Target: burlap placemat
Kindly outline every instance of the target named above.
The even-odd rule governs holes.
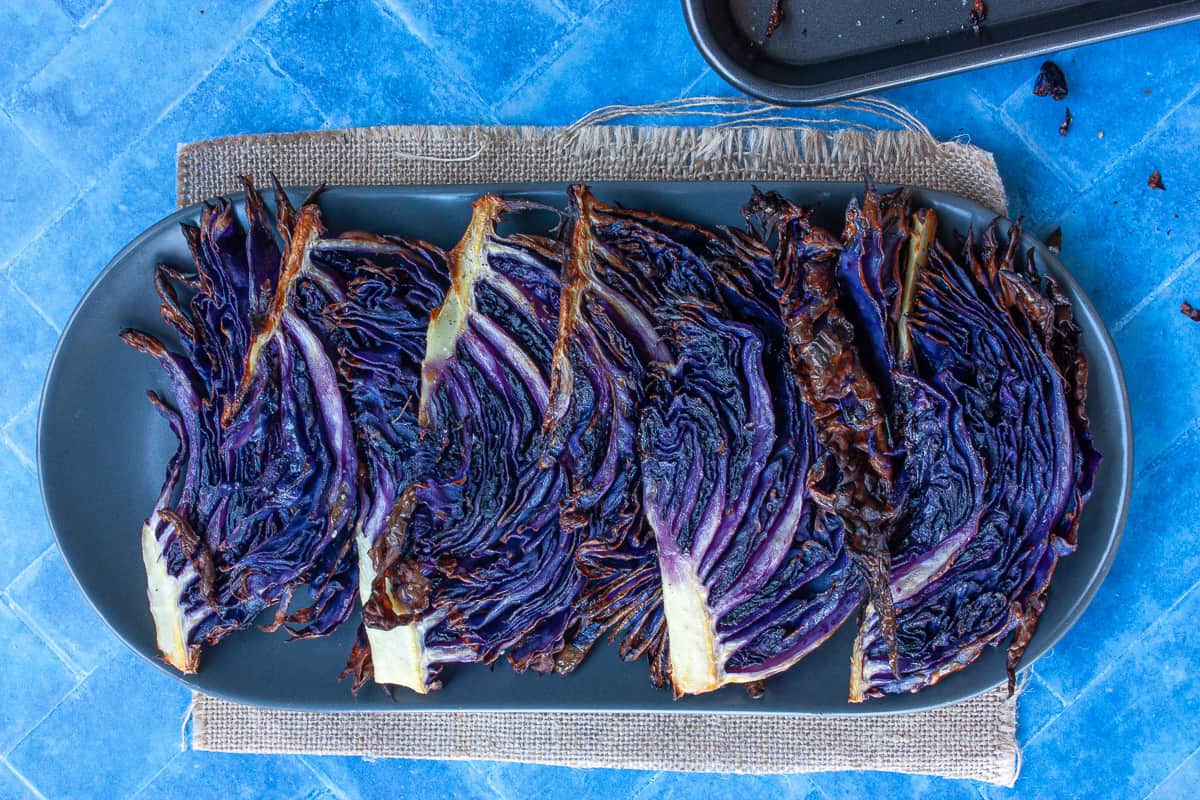
[[[1007,208],[1003,186],[991,154],[961,142],[937,142],[914,119],[891,106],[877,105],[901,130],[864,130],[860,122],[833,131],[806,124],[777,127],[779,110],[738,101],[716,101],[717,127],[642,127],[597,124],[628,110],[604,111],[568,128],[404,126],[225,138],[182,145],[177,154],[178,200],[181,206],[239,189],[238,175],[253,175],[261,184],[272,171],[286,184],[435,184],[480,182],[674,179],[685,180],[860,180],[867,170],[880,182],[909,184],[957,193],[1004,214]],[[1019,769],[1014,700],[1000,689],[951,706],[924,712],[881,716],[823,716],[752,714],[586,713],[310,713],[253,708],[197,694],[192,708],[193,746],[197,750],[514,761],[574,766],[767,774],[855,769],[892,771],[974,779],[1011,787]],[[681,101],[689,107],[656,107],[654,111],[691,111],[695,101]]]

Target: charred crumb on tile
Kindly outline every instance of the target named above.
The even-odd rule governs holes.
[[[1181,303],[1180,310],[1183,315],[1196,322],[1200,322],[1200,310],[1192,306],[1189,302],[1185,300]]]
[[[1150,188],[1162,191],[1165,191],[1165,186],[1163,182],[1161,174],[1158,170],[1154,170],[1148,177],[1147,184]]]
[[[1049,96],[1058,101],[1064,100],[1068,93],[1068,88],[1065,75],[1060,67],[1054,61],[1047,61],[1042,64],[1033,89],[1033,94],[1040,96]]]
[[[1065,107],[1065,113],[1064,120],[1060,125],[1058,130],[1060,136],[1065,137],[1067,134],[1073,122],[1073,116],[1069,107]]]

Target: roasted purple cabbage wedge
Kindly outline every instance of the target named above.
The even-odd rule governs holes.
[[[550,240],[526,236],[499,237],[495,229],[503,213],[523,209],[523,204],[485,195],[475,203],[471,224],[450,256],[450,286],[443,302],[433,313],[426,336],[417,409],[419,438],[414,477],[390,518],[380,561],[390,566],[384,593],[376,580],[367,604],[367,631],[391,623],[386,637],[375,636],[371,642],[376,681],[382,680],[384,662],[389,680],[423,693],[439,687],[439,670],[445,663],[492,662],[504,655],[516,670],[550,671],[576,621],[582,578],[575,565],[575,532],[559,524],[559,503],[567,484],[557,464],[541,465],[542,420],[548,403],[551,358],[558,322],[560,250]]]
[[[405,610],[419,602],[402,594],[410,547],[403,534],[405,521],[411,512],[420,445],[417,415],[421,367],[430,315],[444,299],[449,280],[445,253],[424,242],[351,231],[336,238],[323,238],[312,245],[308,258],[321,273],[341,276],[344,286],[336,300],[317,296],[309,314],[320,321],[324,336],[334,345],[340,380],[348,405],[360,457],[359,515],[354,526],[363,624],[346,673],[353,676],[355,691],[369,678],[382,685],[404,684],[408,677],[405,653],[417,646],[403,622]]]
[[[579,604],[580,614],[556,666],[561,673],[574,669],[602,636],[620,637],[619,655],[626,660],[648,657],[652,682],[660,687],[667,678],[666,628],[653,535],[642,514],[640,468],[636,444],[638,415],[644,396],[645,369],[651,362],[668,359],[646,302],[657,289],[637,283],[639,274],[626,271],[620,245],[628,217],[641,217],[599,203],[584,185],[568,189],[569,206],[565,239],[559,326],[554,347],[550,396],[543,424],[543,465],[562,465],[568,484],[560,505],[561,526],[576,538],[578,568],[586,579]],[[634,249],[641,246],[635,237],[629,242]]]
[[[1050,579],[1058,559],[1073,550],[1079,514],[1088,495],[1099,458],[1091,444],[1085,408],[1087,370],[1066,299],[1051,278],[1038,275],[1031,260],[1018,263],[1019,226],[1015,225],[1003,247],[995,224],[984,235],[982,258],[969,237],[961,265],[936,241],[937,216],[929,209],[912,209],[907,191],[881,196],[869,183],[862,207],[851,205],[842,242],[808,224],[807,213],[773,200],[804,247],[794,251],[787,266],[803,274],[824,274],[836,263],[836,291],[855,326],[850,345],[882,396],[894,452],[893,517],[889,524],[890,592],[895,618],[894,646],[884,618],[873,605],[864,614],[852,659],[851,700],[926,687],[977,659],[984,647],[1012,638],[1007,651],[1010,679],[1043,610]]]
[[[820,458],[811,435],[811,417],[798,400],[784,356],[782,324],[770,286],[771,254],[746,234],[728,229],[714,230],[600,203],[582,186],[570,191],[571,211],[562,317],[549,424],[551,452],[563,459],[574,484],[563,516],[588,529],[584,541],[600,552],[627,555],[626,571],[592,577],[588,588],[585,623],[621,636],[623,656],[650,655],[652,679],[660,683],[667,669],[677,695],[709,691],[730,683],[755,684],[791,665],[826,638],[861,602],[860,583],[842,546],[842,529],[835,517],[820,520],[806,489],[811,465]],[[636,524],[643,516],[654,538]],[[636,453],[627,443],[636,431]]]
[[[839,279],[841,248],[837,239],[809,224],[809,213],[774,193],[755,192],[745,209],[746,217],[767,237],[775,237],[775,280],[784,320],[789,358],[800,395],[814,416],[816,436],[833,461],[828,474],[817,474],[811,485],[815,500],[844,525],[846,542],[867,585],[871,607],[877,611],[894,660],[894,611],[889,578],[891,558],[888,542],[896,512],[896,477],[902,457],[895,445],[889,417],[889,365],[879,341],[873,349],[859,331],[863,320],[878,319],[885,310],[870,302],[857,303],[843,295]],[[879,259],[859,253],[857,265],[869,281]],[[852,231],[857,210],[852,206],[848,215],[848,229]],[[856,259],[850,247],[847,262]],[[882,248],[883,240],[875,240],[875,248]]]
[[[676,356],[674,363],[653,366],[640,431],[646,514],[655,533],[661,567],[673,685],[677,695],[707,692],[731,683],[756,684],[789,668],[832,635],[861,606],[865,587],[844,545],[844,528],[836,516],[822,512],[807,488],[825,470],[823,453],[817,448],[811,411],[801,402],[787,359],[783,326],[775,296],[767,290],[771,267],[768,253],[755,252],[731,231],[728,240],[740,246],[726,262],[714,262],[714,277],[728,300],[724,305],[681,299],[662,308],[658,323]]]
[[[158,645],[167,663],[188,674],[197,671],[201,648],[249,626],[266,607],[279,607],[270,630],[285,624],[295,638],[328,634],[351,613],[356,583],[350,529],[356,513],[357,463],[352,434],[329,355],[311,325],[293,312],[285,300],[289,277],[298,272],[302,251],[293,247],[281,254],[259,194],[247,183],[246,228],[225,200],[204,208],[199,227],[183,226],[197,270],[193,276],[160,266],[155,277],[163,317],[179,336],[182,351],[175,353],[149,334],[126,329],[121,336],[129,345],[158,359],[167,374],[173,408],[152,392],[151,399],[180,440],[157,505],[142,529],[142,548]],[[312,597],[310,606],[291,612],[290,599],[301,587]],[[297,224],[297,236],[314,235],[320,224],[308,217]]]

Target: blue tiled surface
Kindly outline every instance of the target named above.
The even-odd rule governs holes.
[[[1193,623],[1200,611],[1200,551],[1192,523],[1200,503],[1200,328],[1177,313],[1180,299],[1200,300],[1200,227],[1194,207],[1200,180],[1194,142],[1200,130],[1200,24],[1057,54],[1069,77],[1075,126],[1065,139],[1056,133],[1064,105],[1029,95],[1039,58],[893,91],[941,138],[961,136],[996,153],[1013,209],[1039,234],[1063,227],[1065,258],[1105,316],[1125,361],[1137,431],[1137,479],[1127,535],[1111,575],[1078,626],[1030,673],[1020,708],[1018,736],[1025,747],[1024,774],[1014,791],[927,778],[849,773],[782,779],[553,768],[472,762],[371,762],[357,758],[259,757],[180,752],[180,725],[188,693],[126,652],[90,612],[67,575],[42,517],[33,469],[36,399],[55,338],[92,278],[127,240],[173,208],[175,143],[224,134],[404,122],[564,124],[597,106],[732,92],[705,65],[689,42],[677,3],[666,0],[543,0],[472,2],[263,0],[245,3],[110,0],[28,0],[5,8],[0,43],[0,338],[5,360],[0,406],[0,797],[264,797],[350,800],[383,796],[684,798],[997,797],[1186,797],[1200,795],[1200,683],[1193,677],[1200,650]],[[1146,188],[1146,176],[1161,169],[1167,192]]]

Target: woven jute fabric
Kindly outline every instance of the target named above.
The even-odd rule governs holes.
[[[300,712],[255,708],[197,694],[193,704],[193,748],[210,751],[360,755],[382,757],[500,760],[575,766],[763,774],[858,769],[927,774],[1013,785],[1019,768],[1014,699],[1000,689],[948,707],[902,715],[825,716],[724,713]],[[273,172],[286,185],[444,184],[536,181],[663,180],[861,180],[866,173],[882,183],[900,183],[957,193],[1003,214],[1006,210],[1004,189],[991,154],[965,143],[936,141],[921,129],[874,131],[744,125],[731,127],[640,127],[624,125],[590,125],[565,128],[398,126],[274,135],[238,136],[181,145],[177,158],[178,199],[181,206],[240,189],[238,176],[251,175],[261,183]]]

